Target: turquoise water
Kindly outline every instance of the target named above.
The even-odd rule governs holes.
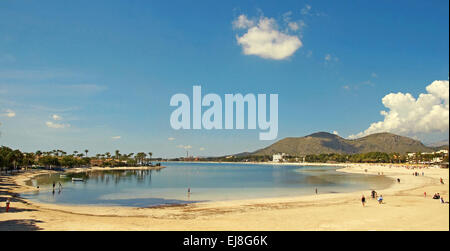
[[[167,168],[157,171],[150,170],[118,171],[100,171],[72,174],[66,174],[68,177],[60,177],[61,174],[43,175],[29,181],[29,185],[40,186],[39,191],[22,195],[23,197],[40,202],[61,204],[90,205],[106,205],[144,207],[210,201],[219,201],[273,197],[293,196],[314,194],[317,187],[319,193],[339,193],[363,190],[382,189],[387,187],[391,184],[391,180],[385,177],[360,174],[348,174],[337,172],[335,167],[311,167],[241,164],[180,163],[162,163]],[[72,177],[83,178],[85,182],[72,182]],[[56,181],[56,188],[53,193],[52,183]],[[62,185],[62,190],[58,188],[59,181]],[[192,193],[187,193],[189,187]]]

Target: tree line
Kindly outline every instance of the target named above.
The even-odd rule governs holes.
[[[329,154],[312,154],[300,156],[288,155],[283,157],[285,162],[329,163],[406,163],[409,161],[415,162],[430,161],[437,157],[442,157],[444,162],[448,162],[448,154],[426,154],[416,153],[413,158],[408,158],[408,155],[398,153],[368,152],[370,153],[348,154],[331,153]],[[228,156],[218,157],[200,158],[199,161],[208,161],[231,162],[266,162],[273,161],[273,155],[243,155],[241,156]],[[174,159],[178,161],[183,159]]]
[[[85,167],[90,166],[92,160],[97,160],[100,166],[104,167],[133,166],[138,166],[151,165],[152,156],[151,152],[146,153],[144,152],[123,154],[118,150],[116,150],[114,155],[108,152],[104,154],[97,154],[93,157],[88,157],[89,150],[85,150],[81,152],[75,151],[71,154],[68,153],[61,150],[54,150],[45,152],[39,151],[29,153],[18,150],[15,150],[5,146],[0,146],[0,170],[15,170],[23,168],[27,169],[32,168],[64,168]]]

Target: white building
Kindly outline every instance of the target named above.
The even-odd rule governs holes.
[[[416,153],[408,153],[407,156],[408,154],[408,158],[412,158],[416,156]]]
[[[448,154],[449,152],[450,151],[444,149],[436,152],[434,153],[438,154]]]
[[[433,158],[431,162],[434,163],[439,163],[443,162],[443,158],[441,157],[437,157]]]
[[[282,153],[278,153],[280,154],[274,154],[273,157],[273,162],[283,162],[284,160],[284,156],[286,156],[286,154]]]

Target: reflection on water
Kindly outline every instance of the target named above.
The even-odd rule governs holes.
[[[316,187],[320,193],[339,193],[360,190],[383,189],[391,184],[390,179],[380,176],[374,176],[362,174],[346,174],[338,172],[334,168],[326,167],[309,167],[258,165],[191,163],[164,163],[167,168],[160,170],[119,170],[97,171],[77,173],[42,175],[28,182],[29,185],[40,187],[39,191],[22,195],[25,197],[47,203],[75,204],[113,205],[142,207],[171,204],[182,204],[203,201],[210,201],[303,195],[314,194]],[[83,181],[72,182],[72,178],[82,179]],[[53,183],[57,185],[53,191]],[[61,182],[62,188],[58,189]]]

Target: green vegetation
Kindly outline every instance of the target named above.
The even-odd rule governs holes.
[[[44,168],[52,169],[63,168],[69,168],[95,166],[104,167],[115,167],[138,166],[151,166],[151,160],[152,152],[147,153],[141,152],[135,155],[134,153],[126,154],[121,154],[119,150],[115,150],[115,156],[113,156],[108,152],[104,154],[96,154],[96,157],[88,157],[89,150],[87,149],[81,152],[75,151],[69,155],[65,152],[61,150],[55,150],[47,152],[38,151],[34,153],[26,153],[19,150],[14,150],[3,145],[0,149],[0,171],[8,171],[21,169]]]
[[[283,157],[284,161],[288,163],[297,163],[301,162],[314,163],[427,163],[431,162],[436,158],[441,158],[443,163],[448,163],[448,154],[427,154],[415,153],[414,157],[410,157],[406,154],[375,152],[368,152],[370,153],[346,154],[333,153],[325,154],[312,154],[296,156],[294,155],[288,155]],[[246,155],[219,157],[199,158],[198,161],[223,162],[269,162],[273,160],[271,155],[253,155],[250,154]],[[173,161],[193,161],[190,159],[173,159]]]
[[[372,153],[352,154],[351,155],[345,154],[330,154],[308,155],[304,158],[306,162],[313,162],[330,163],[328,162],[344,163],[348,162],[353,163],[405,163],[407,159],[405,155],[401,156],[400,154],[396,153],[391,153],[391,154],[379,152],[370,152]]]

